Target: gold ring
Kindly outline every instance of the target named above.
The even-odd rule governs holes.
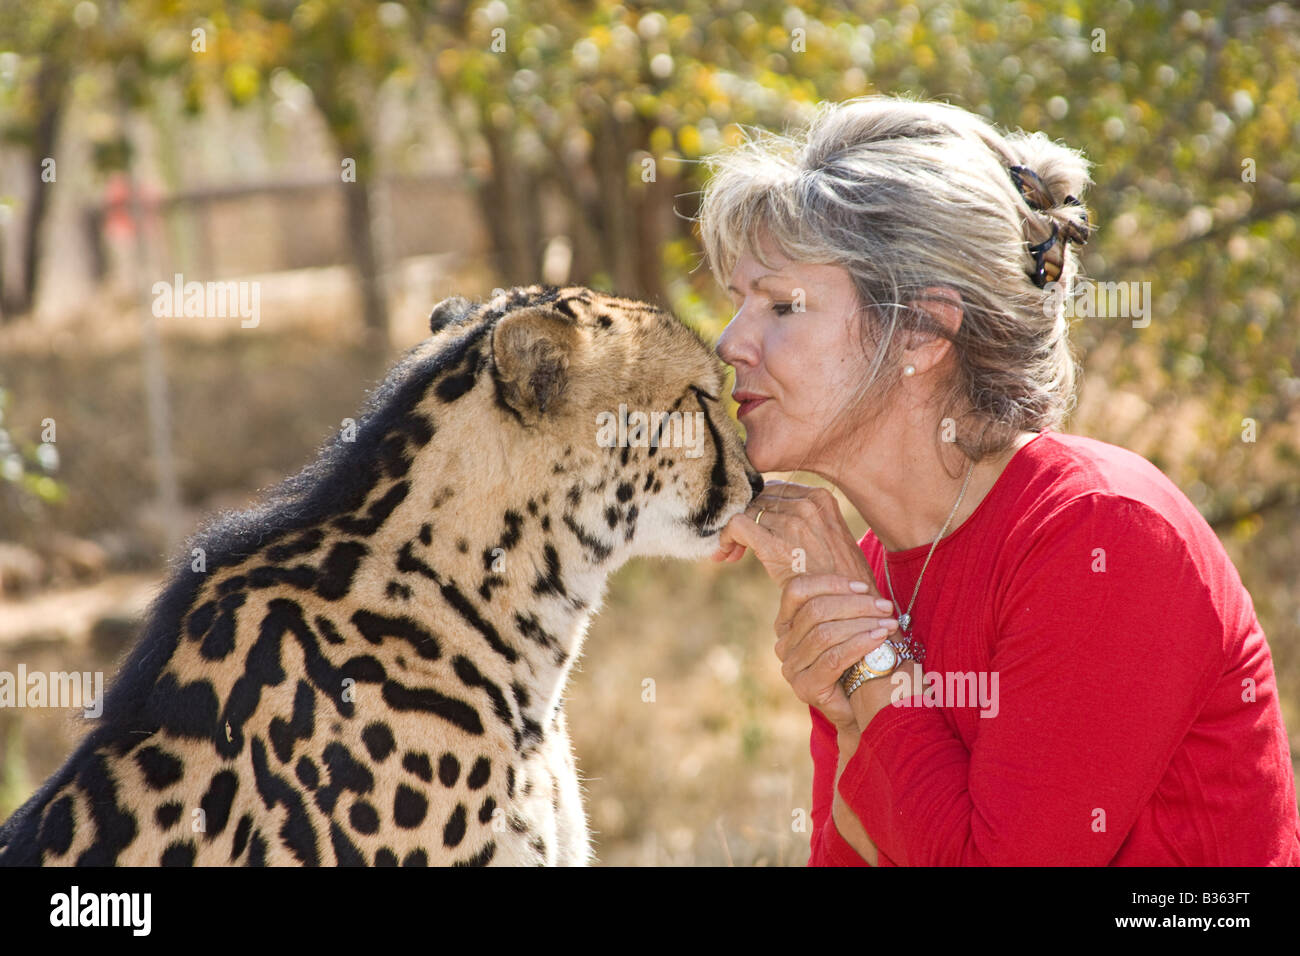
[[[760,521],[762,514],[765,512],[766,508],[761,508],[755,518],[755,522],[757,525]]]

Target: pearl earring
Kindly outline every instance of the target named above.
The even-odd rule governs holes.
[[[914,366],[909,364],[904,367],[903,372],[904,375],[909,376],[913,375],[916,371]]]

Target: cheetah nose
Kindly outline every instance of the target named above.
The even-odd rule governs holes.
[[[763,490],[765,486],[765,481],[761,474],[755,472],[749,476],[749,483],[753,491],[753,495],[751,500],[759,495]]]

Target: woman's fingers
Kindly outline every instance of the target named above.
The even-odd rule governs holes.
[[[788,627],[779,630],[776,652],[783,659],[793,653],[799,652],[799,645],[818,624],[849,620],[858,622],[869,631],[881,628],[891,631],[897,630],[898,622],[871,595],[849,594],[814,595],[797,610]]]
[[[853,579],[840,574],[818,574],[807,573],[797,575],[784,584],[777,616],[777,634],[781,635],[783,623],[787,630],[799,608],[812,598],[823,595],[859,595],[866,596],[877,602],[876,607],[883,617],[889,617],[893,611],[893,605],[874,591],[871,585],[865,581]]]
[[[788,667],[790,674],[795,674],[812,666],[830,650],[857,635],[866,635],[875,639],[883,640],[897,630],[897,622],[890,626],[878,618],[846,618],[834,620],[822,620],[812,623],[808,630],[801,633],[793,632],[777,642],[776,654],[781,660],[781,666]]]
[[[796,671],[783,666],[783,675],[801,700],[824,700],[838,689],[840,679],[845,671],[883,643],[888,637],[882,634],[876,636],[859,632],[848,637],[824,651],[806,667]]]

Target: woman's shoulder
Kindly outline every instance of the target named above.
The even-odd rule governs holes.
[[[998,560],[1022,571],[1059,557],[1069,565],[1094,552],[1107,554],[1111,570],[1121,569],[1167,582],[1200,580],[1200,589],[1214,595],[1214,602],[1236,614],[1245,600],[1240,580],[1219,538],[1185,494],[1151,462],[1127,449],[1085,436],[1047,431],[1021,449],[1021,472],[1008,489],[1001,508]]]
[[[1154,526],[1167,524],[1184,536],[1198,538],[1213,533],[1185,494],[1151,462],[1131,450],[1093,438],[1048,430],[1024,446],[1013,460],[1018,468],[1001,503],[1003,509],[1033,527],[1048,521],[1055,523],[1074,521],[1082,514],[1112,515],[1118,519],[1131,520],[1135,518]]]

